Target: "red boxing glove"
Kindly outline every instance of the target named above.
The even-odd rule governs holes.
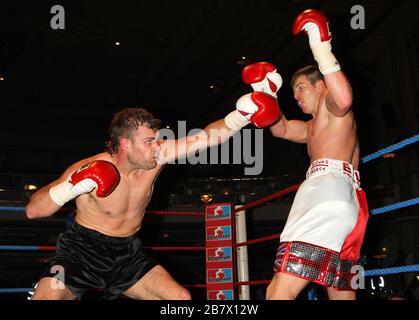
[[[261,92],[253,92],[243,96],[237,101],[236,106],[238,111],[246,118],[250,120],[256,127],[261,128],[267,127],[273,125],[282,115],[278,104],[277,99],[265,93]]]
[[[263,116],[257,115],[255,114],[261,106],[261,111],[265,109],[264,103],[267,102],[266,98],[257,98],[260,96],[255,94],[255,102],[252,102],[251,93],[242,97],[238,100],[236,105],[237,109],[232,112],[225,117],[225,123],[227,127],[233,130],[239,130],[250,122],[252,122],[258,127],[263,127],[268,126],[270,122],[275,122],[281,113],[277,104],[269,100],[267,107],[276,104],[276,107],[269,108],[273,110],[268,112],[264,111],[262,112]],[[253,92],[268,96],[275,100],[276,98],[276,93],[282,85],[282,79],[275,66],[267,62],[258,62],[245,67],[242,72],[242,79],[246,84],[250,84],[255,92]],[[269,116],[267,113],[273,113]]]
[[[72,174],[70,175],[69,179],[51,188],[49,191],[51,198],[55,203],[61,206],[70,200],[82,194],[89,193],[95,188],[97,188],[96,195],[99,197],[107,197],[116,187],[120,180],[120,175],[116,167],[111,162],[102,160],[95,160],[83,166]]]
[[[72,174],[69,182],[75,187],[78,183],[86,179],[91,179],[95,183],[97,188],[96,195],[99,197],[105,197],[109,195],[115,188],[118,184],[120,179],[119,173],[117,169],[111,162],[102,160],[97,160],[89,163],[83,166],[78,170]]]
[[[264,92],[273,96],[276,97],[276,93],[282,85],[282,78],[279,73],[276,72],[277,68],[273,65],[267,62],[259,62],[246,66],[242,71],[242,79],[245,84],[250,84],[255,91]]]
[[[331,41],[332,35],[329,29],[329,22],[327,18],[321,11],[313,9],[308,9],[299,14],[294,22],[293,26],[292,31],[295,35],[304,30],[308,34],[309,38],[310,45],[321,42],[326,41]]]
[[[317,62],[320,70],[324,75],[330,73],[335,72],[340,70],[340,66],[332,52],[331,43],[332,35],[329,28],[329,22],[326,16],[319,10],[310,9],[304,11],[298,15],[293,25],[292,30],[294,34],[297,34],[303,30],[307,33],[314,58]]]

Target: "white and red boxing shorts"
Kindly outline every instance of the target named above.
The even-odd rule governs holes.
[[[368,210],[365,193],[360,187],[359,172],[353,169],[352,165],[344,161],[329,159],[320,159],[313,162],[307,172],[307,178],[300,187],[296,195],[285,226],[281,236],[274,266],[275,272],[283,272],[327,286],[345,290],[350,288],[351,280],[354,275],[352,267],[358,263],[360,251],[364,236],[368,217]]]

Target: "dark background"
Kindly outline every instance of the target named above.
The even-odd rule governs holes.
[[[252,89],[241,82],[241,68],[252,62],[267,61],[276,65],[285,82],[277,95],[286,118],[307,120],[293,100],[290,79],[296,69],[314,62],[305,35],[293,36],[291,30],[293,20],[303,9],[320,8],[330,19],[333,34],[332,47],[355,92],[353,108],[357,121],[362,156],[417,134],[419,122],[419,35],[418,2],[413,0],[332,1],[287,1],[261,0],[221,1],[211,0],[189,1],[129,1],[118,2],[86,1],[2,1],[0,5],[0,80],[0,198],[4,205],[24,206],[30,194],[25,188],[30,183],[42,187],[79,159],[102,151],[107,137],[107,127],[114,112],[129,106],[145,107],[175,131],[179,120],[186,121],[188,129],[200,128],[232,111],[236,100]],[[264,169],[260,176],[243,176],[243,165],[168,165],[160,176],[149,208],[194,211],[204,210],[200,195],[207,192],[217,201],[248,202],[301,181],[309,163],[305,146],[276,139],[265,129],[263,143]],[[413,207],[371,218],[363,250],[369,268],[418,263],[419,207]],[[371,208],[418,197],[419,190],[418,167],[418,144],[396,151],[393,158],[378,159],[361,166],[361,177]],[[0,239],[3,244],[54,245],[57,234],[65,228],[66,213],[45,220],[29,221],[22,214],[13,214],[6,211],[0,215]],[[203,221],[190,218],[149,218],[141,234],[146,245],[203,245]],[[27,287],[36,281],[49,254],[44,252],[0,252],[0,287]],[[248,239],[280,232],[292,199],[290,195],[248,215]],[[151,253],[183,283],[204,283],[204,259],[195,253],[162,254]],[[270,278],[276,242],[263,247],[249,248],[251,279]],[[388,289],[418,299],[416,274],[387,277]],[[65,30],[52,30],[50,8],[57,3],[65,8]],[[351,29],[351,7],[361,4],[365,10],[365,29]],[[255,298],[263,296],[262,289],[256,289]]]

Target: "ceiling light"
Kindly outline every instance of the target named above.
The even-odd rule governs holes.
[[[245,56],[242,56],[237,59],[236,63],[240,65],[245,65],[243,66],[250,64],[251,60],[251,59]]]
[[[207,194],[202,194],[200,197],[201,201],[205,203],[208,203],[212,201],[212,199],[211,195]]]
[[[115,42],[115,45],[118,46],[120,45],[120,42]]]
[[[27,184],[24,186],[24,190],[31,191],[37,190],[37,186],[33,184]]]
[[[4,81],[4,78],[2,77],[0,77],[0,81]]]

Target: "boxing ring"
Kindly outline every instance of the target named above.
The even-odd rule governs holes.
[[[205,212],[154,211],[148,210],[147,215],[164,216],[191,216],[203,218],[205,225],[205,246],[144,246],[145,251],[164,251],[169,252],[192,251],[198,254],[205,255],[205,261],[206,283],[188,283],[182,284],[187,288],[193,290],[206,290],[207,300],[251,300],[250,287],[255,286],[267,286],[271,279],[250,279],[249,273],[248,248],[254,245],[258,245],[279,239],[281,235],[277,233],[249,240],[247,239],[246,220],[246,215],[254,213],[250,209],[263,205],[271,201],[293,193],[298,190],[299,184],[295,184],[270,195],[243,205],[236,205],[228,203],[207,204]],[[413,264],[387,268],[372,269],[361,272],[360,276],[367,278],[370,277],[394,274],[419,272],[419,264]],[[378,158],[385,157],[389,153],[413,144],[419,141],[419,134],[362,158],[362,163],[366,163]],[[370,210],[370,214],[375,216],[394,211],[419,204],[419,197],[417,197]],[[44,251],[53,253],[56,247],[45,245],[24,245],[0,244],[0,251],[26,252],[31,251]],[[34,288],[0,288],[0,294],[13,294],[32,293]],[[25,207],[0,206],[0,212],[13,212],[21,214],[25,213]],[[307,300],[316,300],[316,292],[308,289]],[[275,252],[271,254],[271,265],[273,266]]]

